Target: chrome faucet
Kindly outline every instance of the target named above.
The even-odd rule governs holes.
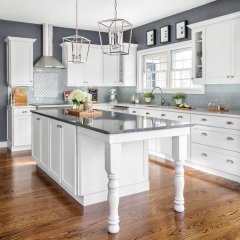
[[[164,105],[166,102],[164,98],[163,97],[163,92],[161,88],[159,87],[154,87],[151,93],[153,94],[155,89],[160,89],[161,93],[161,105]]]

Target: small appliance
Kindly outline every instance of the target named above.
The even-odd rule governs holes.
[[[115,89],[111,89],[109,93],[109,102],[112,103],[116,103],[117,101],[117,90]]]

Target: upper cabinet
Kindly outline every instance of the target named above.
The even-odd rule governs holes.
[[[206,84],[220,84],[239,83],[240,81],[240,12],[217,18],[194,24],[189,26],[192,30],[193,52],[193,80],[195,83]],[[202,54],[202,60],[198,56],[200,51]]]
[[[33,43],[37,40],[35,39],[22,38],[12,37],[8,37],[4,40],[7,44],[7,84],[11,86],[32,86],[33,84]]]
[[[136,86],[136,72],[137,44],[131,44],[130,52],[129,55],[119,56],[111,56],[102,54],[102,49],[100,45],[90,45],[88,56],[88,63],[81,63],[77,64],[68,62],[72,59],[71,43],[65,43],[61,44],[62,48],[62,61],[66,68],[63,71],[63,84],[66,86]],[[83,45],[83,54],[86,54],[87,46]]]

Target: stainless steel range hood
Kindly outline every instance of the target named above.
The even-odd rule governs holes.
[[[34,67],[45,68],[65,68],[64,65],[53,57],[53,25],[49,24],[43,24],[43,55],[40,59],[35,65]]]

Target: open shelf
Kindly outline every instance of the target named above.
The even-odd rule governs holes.
[[[196,68],[202,68],[202,65],[197,65]]]
[[[199,43],[202,43],[202,40],[198,40],[195,42]]]

